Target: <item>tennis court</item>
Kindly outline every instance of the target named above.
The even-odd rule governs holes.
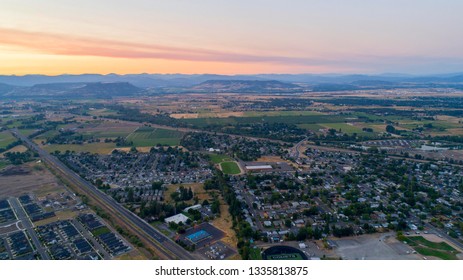
[[[187,236],[186,238],[192,242],[192,243],[196,244],[201,241],[203,241],[203,240],[211,237],[211,234],[210,234],[204,230],[200,230]]]

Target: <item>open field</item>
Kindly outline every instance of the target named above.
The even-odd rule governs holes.
[[[108,154],[117,147],[115,143],[105,143],[99,142],[101,143],[93,143],[78,145],[80,144],[57,144],[47,145],[43,146],[44,149],[49,152],[59,151],[62,152],[66,152],[67,150],[71,151],[80,152],[87,152],[101,154]]]
[[[133,142],[133,146],[141,146],[141,147],[161,145],[176,146],[180,145],[180,140],[184,133],[177,131],[157,128],[147,127],[140,127],[126,138],[128,142],[129,141]]]
[[[184,119],[184,121],[190,124],[195,125],[199,127],[204,127],[210,125],[231,125],[239,123],[244,124],[262,123],[264,121],[268,123],[302,124],[336,123],[342,123],[356,118],[352,115],[312,115],[300,115],[278,116],[280,115],[272,116],[246,117],[211,118],[206,118]]]
[[[65,210],[56,212],[55,211],[55,216],[42,220],[41,220],[34,222],[35,227],[36,226],[40,226],[44,225],[58,221],[63,220],[67,220],[76,218],[80,213],[79,212],[68,209]]]
[[[23,152],[27,151],[27,147],[26,147],[23,145],[18,145],[8,150],[7,152]]]
[[[221,163],[220,164],[221,170],[226,174],[235,175],[240,173],[241,171],[237,163],[235,162],[223,162]]]
[[[6,131],[2,132],[0,132],[0,148],[6,148],[7,146],[17,140],[16,139],[11,133],[10,133]]]
[[[38,196],[45,195],[50,192],[55,191],[61,188],[60,184],[54,175],[50,173],[47,169],[43,168],[42,164],[30,163],[20,166],[10,167],[8,175],[4,174],[0,175],[0,197],[17,196],[28,193],[34,192]],[[41,170],[36,170],[35,166],[41,166]]]
[[[133,123],[127,122],[121,122],[107,121],[103,122],[99,122],[87,124],[82,128],[77,131],[85,136],[92,136],[96,138],[106,138],[127,137],[131,133],[138,128],[139,125]]]
[[[28,136],[36,132],[38,130],[34,129],[18,129],[19,133],[21,133],[23,135]]]

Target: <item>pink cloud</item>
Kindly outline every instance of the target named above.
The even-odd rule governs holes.
[[[14,29],[0,28],[0,44],[17,46],[49,54],[83,56],[93,56],[123,58],[148,58],[174,60],[199,61],[236,62],[266,62],[290,64],[316,65],[327,64],[325,60],[278,56],[267,56],[211,50],[196,48],[184,48],[152,44],[147,44],[135,42],[128,42],[75,36],[40,32],[33,32]]]

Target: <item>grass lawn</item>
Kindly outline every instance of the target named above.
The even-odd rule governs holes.
[[[444,242],[440,242],[438,243],[430,241],[421,236],[412,236],[410,237],[406,237],[410,240],[420,245],[426,246],[430,248],[441,250],[451,251],[455,251],[455,249],[451,246],[448,244]]]
[[[177,146],[180,144],[180,140],[183,136],[184,133],[179,131],[163,129],[147,127],[141,127],[132,133],[127,137],[127,141],[132,141],[134,146],[146,147],[147,146],[156,146],[157,144],[171,146]]]
[[[253,260],[262,260],[262,256],[260,248],[250,248],[250,259]]]
[[[229,156],[220,154],[209,154],[209,156],[212,162],[217,164],[222,162],[229,161],[233,161]]]
[[[96,229],[90,232],[95,236],[98,236],[103,234],[108,233],[110,232],[109,228],[108,228],[104,226],[105,227],[101,227]]]
[[[400,240],[405,241],[414,249],[420,254],[426,256],[433,256],[445,260],[454,260],[458,259],[456,255],[458,251],[448,244],[444,242],[433,242],[428,240],[421,236],[415,236],[407,237],[403,236]]]
[[[439,258],[443,260],[456,260],[458,259],[454,253],[452,253],[444,251],[437,250],[425,247],[415,246],[417,247],[413,247],[417,252],[423,255],[428,256],[433,256]]]
[[[239,167],[237,163],[235,162],[223,162],[221,163],[220,164],[221,168],[224,173],[227,174],[235,175],[240,173],[241,172]]]

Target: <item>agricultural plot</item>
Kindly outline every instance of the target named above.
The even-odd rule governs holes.
[[[93,143],[78,145],[80,144],[57,144],[47,145],[43,147],[46,151],[51,152],[59,151],[62,152],[70,151],[81,152],[87,152],[101,154],[108,154],[117,147],[115,143],[105,143],[99,142],[101,143]]]
[[[23,135],[28,136],[38,131],[37,129],[18,129],[18,132]]]
[[[245,117],[253,117],[272,116],[316,116],[325,115],[321,113],[313,111],[248,111],[243,113],[244,118]]]
[[[138,128],[137,124],[128,123],[112,122],[98,122],[96,123],[88,124],[83,128],[78,130],[78,132],[85,136],[92,136],[96,138],[108,138],[127,137],[131,133]]]
[[[355,116],[349,115],[319,115],[311,113],[307,115],[302,114],[298,115],[274,115],[266,116],[266,115],[250,117],[239,117],[217,118],[204,118],[188,119],[184,119],[185,122],[198,127],[204,127],[212,125],[219,126],[231,125],[238,124],[250,124],[266,122],[267,123],[301,124],[308,124],[331,123],[343,123],[349,121],[356,120]]]
[[[16,141],[16,139],[11,133],[4,131],[6,132],[0,132],[0,148],[5,148],[10,144]]]
[[[143,147],[161,145],[173,146],[177,146],[180,144],[180,140],[183,136],[184,133],[179,131],[163,129],[148,127],[140,127],[126,138],[127,141],[133,142],[133,145],[139,147],[137,146]]]
[[[339,132],[341,133],[345,133],[350,134],[356,133],[359,135],[372,135],[373,133],[364,132],[361,128],[348,123],[321,123],[320,125],[329,129],[334,129]]]

